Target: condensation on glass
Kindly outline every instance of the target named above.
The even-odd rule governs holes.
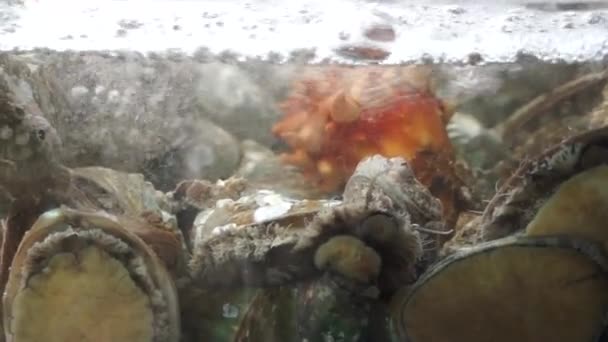
[[[604,222],[608,219],[608,83],[608,6],[600,1],[415,1],[266,1],[122,0],[72,1],[13,0],[0,4],[0,237],[1,341],[115,341],[119,342],[286,341],[603,341],[608,303],[608,260]]]

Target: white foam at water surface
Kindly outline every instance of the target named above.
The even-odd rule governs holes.
[[[589,10],[547,10],[550,6],[530,6],[521,1],[407,1],[388,1],[306,0],[296,1],[266,0],[26,0],[24,6],[0,4],[0,50],[47,48],[54,50],[130,50],[144,53],[174,50],[190,55],[202,48],[216,55],[229,51],[242,57],[267,59],[271,56],[287,57],[295,51],[314,49],[315,57],[311,62],[327,60],[353,63],[334,51],[345,43],[359,44],[364,41],[363,28],[372,23],[391,24],[397,34],[397,40],[387,43],[373,43],[392,53],[384,62],[389,64],[416,61],[425,56],[448,62],[466,60],[471,53],[479,53],[485,61],[511,61],[522,51],[542,59],[574,61],[603,59],[608,53],[608,9],[601,6],[591,6]]]

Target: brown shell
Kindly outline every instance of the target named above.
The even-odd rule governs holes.
[[[245,196],[237,201],[226,199],[220,200],[216,206],[202,211],[198,214],[194,221],[191,240],[203,238],[224,229],[247,229],[255,225],[270,225],[274,224],[295,229],[303,229],[309,221],[323,209],[341,203],[333,200],[297,200],[285,197],[273,192],[260,191],[249,196]],[[267,197],[273,197],[282,202],[273,205],[264,205],[260,203]],[[265,210],[270,211],[264,215]]]
[[[164,195],[153,187],[141,174],[121,172],[101,167],[83,167],[70,170],[71,180],[69,190],[63,194],[60,203],[76,209],[88,211],[102,211],[116,216],[124,227],[145,241],[156,253],[172,272],[181,273],[185,272],[186,243],[173,218],[168,212],[172,209]]]
[[[608,264],[602,245],[586,239],[576,239],[568,236],[520,237],[515,236],[481,244],[463,252],[458,252],[443,260],[425,273],[414,285],[395,296],[393,304],[393,325],[400,340],[413,342],[424,341],[451,341],[455,342],[476,341],[599,341],[598,337],[605,328],[605,320],[608,304],[606,268]]]
[[[135,234],[124,228],[118,220],[111,215],[103,213],[83,212],[63,207],[42,215],[26,233],[16,253],[11,265],[11,270],[4,294],[3,299],[4,326],[8,326],[7,320],[12,309],[12,301],[18,293],[20,287],[24,280],[23,268],[33,263],[28,252],[37,242],[41,241],[51,234],[62,231],[69,225],[78,232],[93,229],[102,229],[105,233],[117,238],[127,244],[134,252],[142,257],[147,269],[156,285],[161,289],[163,297],[168,304],[170,327],[170,341],[179,341],[179,320],[177,292],[172,278],[161,261],[147,244]]]
[[[481,227],[485,241],[510,235],[525,228],[540,208],[562,182],[581,172],[602,164],[608,163],[608,127],[602,127],[576,136],[548,149],[537,157],[526,161],[519,168],[501,187],[485,209],[481,221]]]
[[[356,282],[371,275],[371,282],[377,282],[381,292],[388,295],[401,285],[415,280],[415,267],[422,253],[420,236],[414,229],[414,224],[424,225],[436,215],[440,216],[442,205],[427,192],[421,192],[407,163],[401,158],[386,158],[375,156],[361,162],[348,184],[342,201],[323,200],[313,201],[287,199],[273,192],[261,191],[242,197],[236,201],[229,199],[219,200],[214,208],[202,211],[195,220],[190,238],[194,257],[190,261],[191,275],[197,285],[211,288],[247,285],[281,285],[318,276],[325,271],[335,272]],[[357,245],[360,251],[368,257],[369,267],[358,267],[349,258],[359,257],[359,253],[345,253],[350,247]],[[367,247],[372,248],[381,260],[381,271],[377,272],[377,260]],[[332,239],[345,235],[350,242],[338,243]]]

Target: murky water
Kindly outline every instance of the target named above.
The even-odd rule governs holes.
[[[288,5],[275,1],[31,1],[0,3],[0,213],[3,220],[0,265],[3,325],[0,341],[361,341],[603,341],[608,308],[604,222],[607,207],[608,117],[608,8],[603,2],[491,2],[304,1]]]

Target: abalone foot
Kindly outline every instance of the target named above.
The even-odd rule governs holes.
[[[136,342],[173,342],[179,340],[179,321],[175,289],[167,271],[150,249],[136,236],[126,231],[110,216],[84,213],[63,208],[44,213],[24,237],[14,258],[5,294],[3,311],[6,342],[30,342],[38,341],[61,342],[91,341]]]

